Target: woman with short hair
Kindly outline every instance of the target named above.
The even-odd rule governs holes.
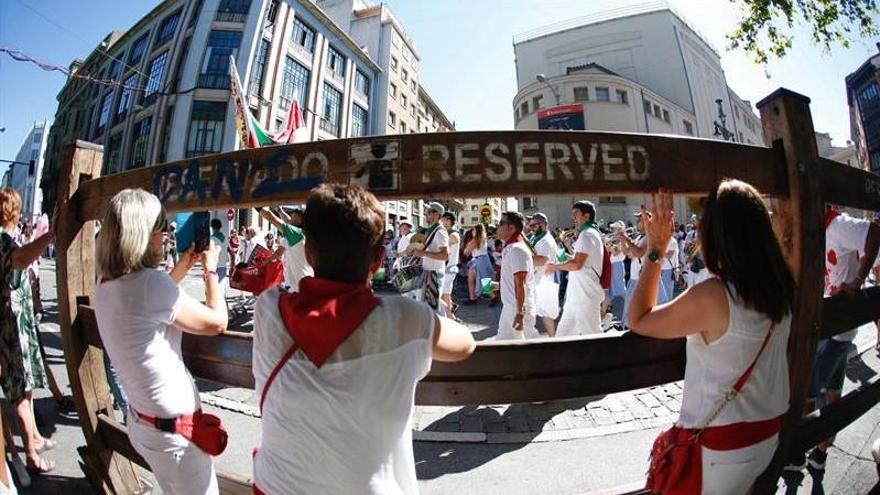
[[[20,243],[15,240],[21,215],[21,197],[13,188],[0,188],[0,341],[0,374],[4,396],[14,405],[15,415],[18,422],[26,455],[28,469],[37,473],[50,472],[55,466],[54,462],[43,459],[39,454],[55,447],[55,442],[41,436],[35,424],[32,393],[35,388],[46,388],[47,378],[40,351],[38,330],[33,307],[33,297],[27,268],[35,262],[55,236],[50,231],[30,243]]]
[[[687,449],[690,460],[676,459],[677,466],[686,468],[675,488],[661,493],[697,493],[744,494],[770,462],[777,447],[781,416],[789,409],[789,377],[786,351],[790,328],[794,282],[772,228],[769,211],[760,193],[749,184],[736,180],[724,180],[709,196],[699,228],[701,247],[708,268],[714,276],[690,288],[669,303],[657,305],[659,277],[672,233],[672,195],[662,191],[654,199],[653,215],[641,215],[647,237],[647,253],[629,308],[629,325],[634,333],[664,339],[686,337],[687,360],[680,414],[674,428],[664,433],[655,446],[655,462],[665,440],[671,440]]]
[[[170,274],[158,269],[162,256],[163,235],[167,227],[165,211],[156,196],[142,190],[126,189],[114,196],[107,208],[97,242],[97,260],[101,276],[95,299],[95,313],[104,346],[128,395],[130,410],[128,426],[131,443],[148,463],[165,494],[217,494],[218,487],[211,457],[185,437],[184,427],[197,423],[201,413],[198,390],[182,359],[181,342],[183,332],[208,336],[223,333],[228,321],[225,302],[218,280],[217,269],[219,249],[212,241],[208,250],[197,254],[191,248],[182,253]],[[207,304],[202,304],[181,290],[179,284],[198,260],[202,263]]]

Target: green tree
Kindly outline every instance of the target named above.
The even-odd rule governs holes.
[[[731,49],[740,48],[752,56],[756,63],[766,66],[769,59],[784,57],[792,45],[793,38],[791,31],[796,23],[804,23],[811,28],[811,36],[813,43],[822,46],[827,53],[834,43],[847,48],[855,35],[860,39],[878,35],[878,28],[873,17],[878,14],[877,0],[730,0],[741,8],[741,12],[738,25],[727,37]]]

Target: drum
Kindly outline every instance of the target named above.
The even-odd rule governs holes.
[[[396,288],[399,293],[404,293],[421,288],[424,284],[424,272],[419,258],[404,258],[401,268],[392,276],[391,281],[392,285]]]

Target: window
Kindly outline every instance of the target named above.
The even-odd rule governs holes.
[[[876,173],[880,172],[880,151],[876,151],[871,153],[869,157],[869,164],[868,162],[869,167],[872,172]]]
[[[146,161],[148,145],[148,141],[151,128],[151,117],[147,117],[134,125],[132,132],[130,168],[139,168],[146,165]]]
[[[661,116],[661,110],[658,104],[653,104],[653,108],[654,116],[657,116],[655,117],[660,118]]]
[[[365,96],[369,96],[370,92],[370,80],[367,75],[360,71],[361,70],[356,70],[355,78],[354,83],[354,87],[357,93]]]
[[[152,100],[148,98],[156,93],[159,89],[164,76],[164,71],[166,64],[168,53],[167,51],[154,58],[150,64],[149,75],[145,87],[142,103],[145,105],[151,104]]]
[[[391,59],[391,69],[394,71],[396,71],[398,67],[398,60],[397,58],[392,56]]]
[[[132,74],[123,82],[122,92],[119,96],[119,105],[116,109],[116,118],[120,121],[125,115],[125,113],[131,105],[132,97],[134,93],[134,88],[137,84],[137,74]]]
[[[539,95],[532,98],[532,106],[534,111],[538,110],[538,109],[542,108],[541,104],[543,99],[543,95]]]
[[[145,34],[134,42],[132,46],[131,52],[129,54],[128,64],[134,66],[138,65],[143,58],[144,54],[146,50],[147,40],[147,34]]]
[[[123,133],[119,132],[109,138],[106,150],[104,168],[102,172],[102,176],[112,174],[120,171],[121,150]]]
[[[652,111],[652,105],[648,100],[644,100],[643,102],[644,110],[646,114],[651,115]]]
[[[589,91],[588,87],[573,87],[574,95],[574,100],[580,102],[589,101]]]
[[[388,119],[388,126],[392,128],[395,128],[397,124],[397,120],[396,115],[394,112],[389,112]]]
[[[621,104],[628,104],[628,95],[627,91],[620,90],[616,90],[616,92],[617,102]]]
[[[683,124],[685,132],[689,135],[693,136],[694,134],[693,128],[693,124],[687,120],[683,120]]]
[[[223,22],[244,22],[248,13],[251,1],[249,0],[221,0],[217,12],[215,20]]]
[[[171,135],[171,129],[173,121],[174,105],[169,105],[167,108],[162,129],[162,138],[160,151],[158,157],[158,163],[164,163],[167,159],[167,154],[169,147]]]
[[[291,37],[291,41],[295,44],[305,49],[309,53],[314,53],[315,37],[315,31],[304,23],[298,18],[294,17],[293,24],[293,29]]]
[[[417,93],[418,89],[417,88],[417,83],[414,78],[411,82],[411,90],[415,93]]]
[[[341,112],[342,94],[337,90],[328,84],[324,82],[323,95],[323,106],[322,119],[320,125],[321,129],[339,138],[339,127],[341,123]]]
[[[391,83],[389,85],[389,94],[394,98],[396,98],[397,94],[397,87],[395,84]]]
[[[663,119],[665,122],[670,123],[670,115],[668,110],[667,109],[663,109],[662,111]]]
[[[262,38],[260,45],[251,74],[251,79],[249,85],[249,94],[258,95],[262,92],[262,86],[265,70],[266,62],[270,45],[268,41]]]
[[[103,97],[100,110],[98,125],[95,135],[102,135],[109,120],[114,95],[114,91],[108,91]]]
[[[332,47],[328,46],[327,64],[327,68],[331,70],[332,74],[335,74],[339,78],[344,78],[345,74],[345,58],[336,50]]]
[[[521,108],[520,113],[521,117],[524,117],[529,114],[529,106],[528,101],[524,101],[521,105]]]
[[[410,107],[410,112],[411,116],[415,117],[416,115],[416,107],[413,103]]]
[[[407,131],[407,127],[406,122],[402,121],[400,123],[400,132],[402,133],[406,133]]]
[[[305,107],[310,75],[310,71],[305,67],[290,57],[286,57],[285,65],[282,79],[279,106],[283,109],[289,108],[291,100],[296,100],[301,108]]]
[[[173,37],[181,15],[181,11],[179,9],[178,11],[170,15],[163,20],[157,32],[157,37],[154,45],[158,46],[168,41]]]
[[[83,139],[88,139],[90,136],[91,127],[93,116],[95,112],[95,105],[91,105],[86,116],[86,122],[85,126],[82,131],[81,135]]]
[[[876,82],[871,82],[871,83],[860,89],[857,94],[857,98],[859,102],[860,106],[867,106],[871,102],[879,97],[880,97],[880,88]]]
[[[529,209],[536,208],[537,206],[537,197],[524,197],[523,200],[523,208],[525,209]],[[479,206],[475,205],[473,207],[475,211],[478,207]]]
[[[279,0],[271,0],[269,5],[267,9],[266,19],[268,24],[273,24],[277,17],[277,13],[279,4]]]
[[[208,45],[203,65],[202,72],[199,77],[199,87],[208,88],[226,89],[230,87],[229,74],[229,56],[236,54],[241,42],[242,33],[238,31],[212,31],[209,36]]]
[[[359,137],[366,136],[368,131],[368,111],[355,103],[352,108],[352,120],[351,137]]]
[[[595,91],[596,93],[596,101],[601,102],[606,102],[610,101],[609,88],[605,87],[596,87]]]
[[[227,103],[223,102],[194,101],[187,143],[186,158],[195,157],[207,154],[220,152],[222,148],[222,142]]]
[[[405,94],[401,93],[400,100],[402,106],[405,110],[407,108],[408,102],[407,96]]]
[[[122,57],[118,57],[111,61],[108,72],[107,77],[111,80],[116,81],[120,74],[121,68],[121,63],[119,59]]]
[[[93,98],[97,96],[102,86],[100,83],[95,82],[92,91],[91,97]],[[101,70],[98,74],[97,79],[103,79],[103,70]]]
[[[599,196],[599,204],[608,205],[626,205],[626,196]]]
[[[188,28],[194,26],[197,21],[202,9],[203,4],[203,0],[197,0],[196,5],[192,12],[191,16],[188,23]]]
[[[402,69],[401,72],[401,77],[404,82],[407,82],[409,78],[409,75],[407,70],[406,69]]]

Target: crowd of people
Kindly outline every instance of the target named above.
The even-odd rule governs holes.
[[[418,493],[410,428],[416,384],[429,373],[432,361],[462,361],[475,352],[474,338],[456,318],[455,282],[463,286],[461,304],[473,304],[485,295],[502,304],[497,339],[537,338],[539,322],[547,336],[562,337],[602,332],[602,315],[619,307],[623,328],[659,340],[685,337],[687,357],[681,412],[674,426],[657,437],[648,484],[663,493],[745,493],[770,461],[777,446],[781,417],[789,408],[788,348],[794,281],[772,229],[769,211],[760,193],[747,183],[728,179],[709,192],[701,217],[684,226],[675,226],[671,194],[661,191],[635,214],[635,225],[598,225],[595,205],[583,200],[571,205],[572,230],[551,229],[546,215],[504,212],[496,226],[477,225],[462,234],[453,215],[436,201],[425,204],[426,229],[416,232],[408,222],[399,223],[397,237],[386,230],[381,203],[361,187],[325,183],[310,192],[304,211],[260,210],[279,234],[259,241],[253,228],[225,236],[220,222],[212,222],[213,241],[205,252],[177,251],[164,209],[156,196],[141,190],[122,190],[108,205],[97,240],[98,281],[95,310],[99,331],[119,385],[126,393],[129,434],[132,445],[149,464],[164,494],[218,493],[212,457],[222,451],[227,439],[216,418],[202,411],[198,391],[181,355],[183,333],[210,336],[224,332],[229,322],[222,283],[227,268],[247,260],[258,243],[285,261],[285,284],[268,289],[257,298],[253,318],[253,375],[260,398],[262,439],[254,454],[254,493]],[[51,231],[26,243],[18,233],[20,198],[8,189],[0,191],[0,267],[2,296],[14,303],[2,307],[0,369],[4,394],[14,405],[31,468],[42,472],[52,468],[39,454],[53,445],[35,429],[30,395],[43,385],[44,367],[38,356],[29,277],[23,275],[52,239]],[[826,218],[826,295],[857,292],[869,275],[880,246],[880,229],[875,222],[853,218],[829,208]],[[809,408],[839,399],[849,333],[820,341]],[[422,282],[406,298],[374,293],[374,274],[383,270],[393,273],[418,264]],[[179,286],[196,264],[201,264],[205,295],[203,304]],[[824,470],[826,441],[802,461]],[[683,468],[669,473],[668,454]],[[169,257],[170,272],[160,268]],[[803,469],[796,458],[790,469]]]

